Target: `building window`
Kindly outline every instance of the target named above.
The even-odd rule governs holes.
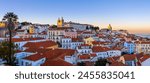
[[[22,60],[21,65],[24,65],[24,62]]]

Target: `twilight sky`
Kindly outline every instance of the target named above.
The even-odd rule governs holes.
[[[150,33],[150,0],[0,0],[0,19],[8,12],[13,12],[18,15],[19,19],[19,21],[27,21],[35,23],[54,24],[56,24],[58,17],[64,17],[65,21],[70,21],[82,23],[92,24],[104,28],[108,26],[110,23],[113,27],[113,29],[125,29],[132,33]]]

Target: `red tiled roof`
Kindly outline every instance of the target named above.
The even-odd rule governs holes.
[[[17,42],[28,41],[39,40],[43,40],[45,38],[12,38],[12,42]]]
[[[44,53],[52,49],[46,49],[40,48],[36,48],[32,47],[34,48],[31,47],[25,50],[24,51],[24,52],[28,52],[39,53]]]
[[[83,44],[79,46],[83,47],[86,46],[91,46],[87,44]]]
[[[88,61],[83,62],[87,65],[85,66],[94,66],[94,62]]]
[[[114,56],[112,57],[108,57],[107,60],[112,63],[118,61],[120,58],[120,56]]]
[[[98,46],[94,46],[92,49],[93,52],[104,52],[110,50],[109,48],[105,47]]]
[[[116,62],[119,58],[120,60],[120,56],[113,56],[115,57],[112,57]]]
[[[150,41],[138,41],[134,43],[141,44],[150,44]]]
[[[72,38],[72,41],[75,42],[82,42],[81,39],[77,38]]]
[[[106,44],[108,42],[102,42],[98,41],[100,42],[96,41],[93,41],[92,44],[96,45],[99,44],[97,45],[102,44]]]
[[[35,61],[45,57],[47,61],[48,60],[52,61],[62,59],[63,60],[65,56],[70,56],[74,54],[75,52],[75,50],[69,49],[57,49],[45,50],[45,48],[42,52],[38,52],[38,54],[32,55],[28,57],[24,58],[25,59]],[[57,62],[58,64],[58,61],[54,61]],[[46,61],[46,63],[47,63],[47,62]]]
[[[74,54],[75,52],[75,50],[69,49],[53,49],[55,50],[51,50],[44,53],[44,56],[45,54],[46,58],[51,59],[55,59],[59,58],[64,59],[65,56],[70,56]]]
[[[126,62],[127,61],[131,61],[136,59],[137,58],[136,55],[132,54],[134,55],[125,55],[123,56]]]
[[[73,66],[73,65],[61,59],[56,59],[58,60],[46,60],[44,64],[41,65],[43,66]]]
[[[137,63],[137,66],[141,66],[141,62],[139,60]]]
[[[122,47],[117,47],[117,43],[116,45],[110,48],[113,50],[120,50],[124,48]],[[118,42],[118,44],[119,44],[119,43]]]
[[[76,50],[70,49],[66,49],[62,50],[62,54],[63,53],[65,54],[59,57],[63,59],[64,59],[65,56],[73,56],[71,55],[75,54]]]
[[[91,54],[92,57],[96,57],[98,55],[94,54]]]
[[[44,41],[40,42],[30,42],[26,43],[23,47],[28,47],[41,48],[46,48],[57,45],[57,43],[52,41]]]
[[[91,57],[91,55],[89,54],[85,54],[77,56],[81,59],[90,59]]]
[[[108,57],[107,60],[107,61],[111,63],[116,62],[112,57]]]
[[[44,58],[43,54],[39,53],[37,54],[31,55],[27,57],[24,58],[25,60],[36,61],[41,59]]]
[[[23,52],[21,50],[17,50],[16,53]]]
[[[145,55],[139,59],[141,60],[139,61],[143,62],[148,59],[150,58],[150,55]]]
[[[114,62],[109,65],[111,66],[128,66],[120,62]]]
[[[145,53],[139,53],[141,54],[136,54],[136,56],[138,60],[145,55],[143,54]]]

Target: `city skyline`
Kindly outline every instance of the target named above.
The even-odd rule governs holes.
[[[149,33],[150,29],[149,30],[150,26],[149,22],[150,20],[149,14],[150,16],[150,11],[147,10],[150,8],[149,3],[150,1],[148,0],[87,0],[71,0],[73,1],[67,0],[44,0],[46,1],[40,0],[0,0],[1,1],[0,6],[1,10],[0,11],[0,18],[1,18],[8,12],[13,12],[18,15],[19,19],[20,22],[25,21],[27,21],[35,23],[54,24],[58,23],[57,22],[58,17],[64,17],[65,21],[71,21],[75,22],[88,24],[92,24],[101,28],[106,28],[110,23],[113,27],[113,29],[123,29],[127,30],[132,33]]]

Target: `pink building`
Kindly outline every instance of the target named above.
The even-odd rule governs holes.
[[[73,38],[77,38],[77,32],[65,32],[65,36]]]

